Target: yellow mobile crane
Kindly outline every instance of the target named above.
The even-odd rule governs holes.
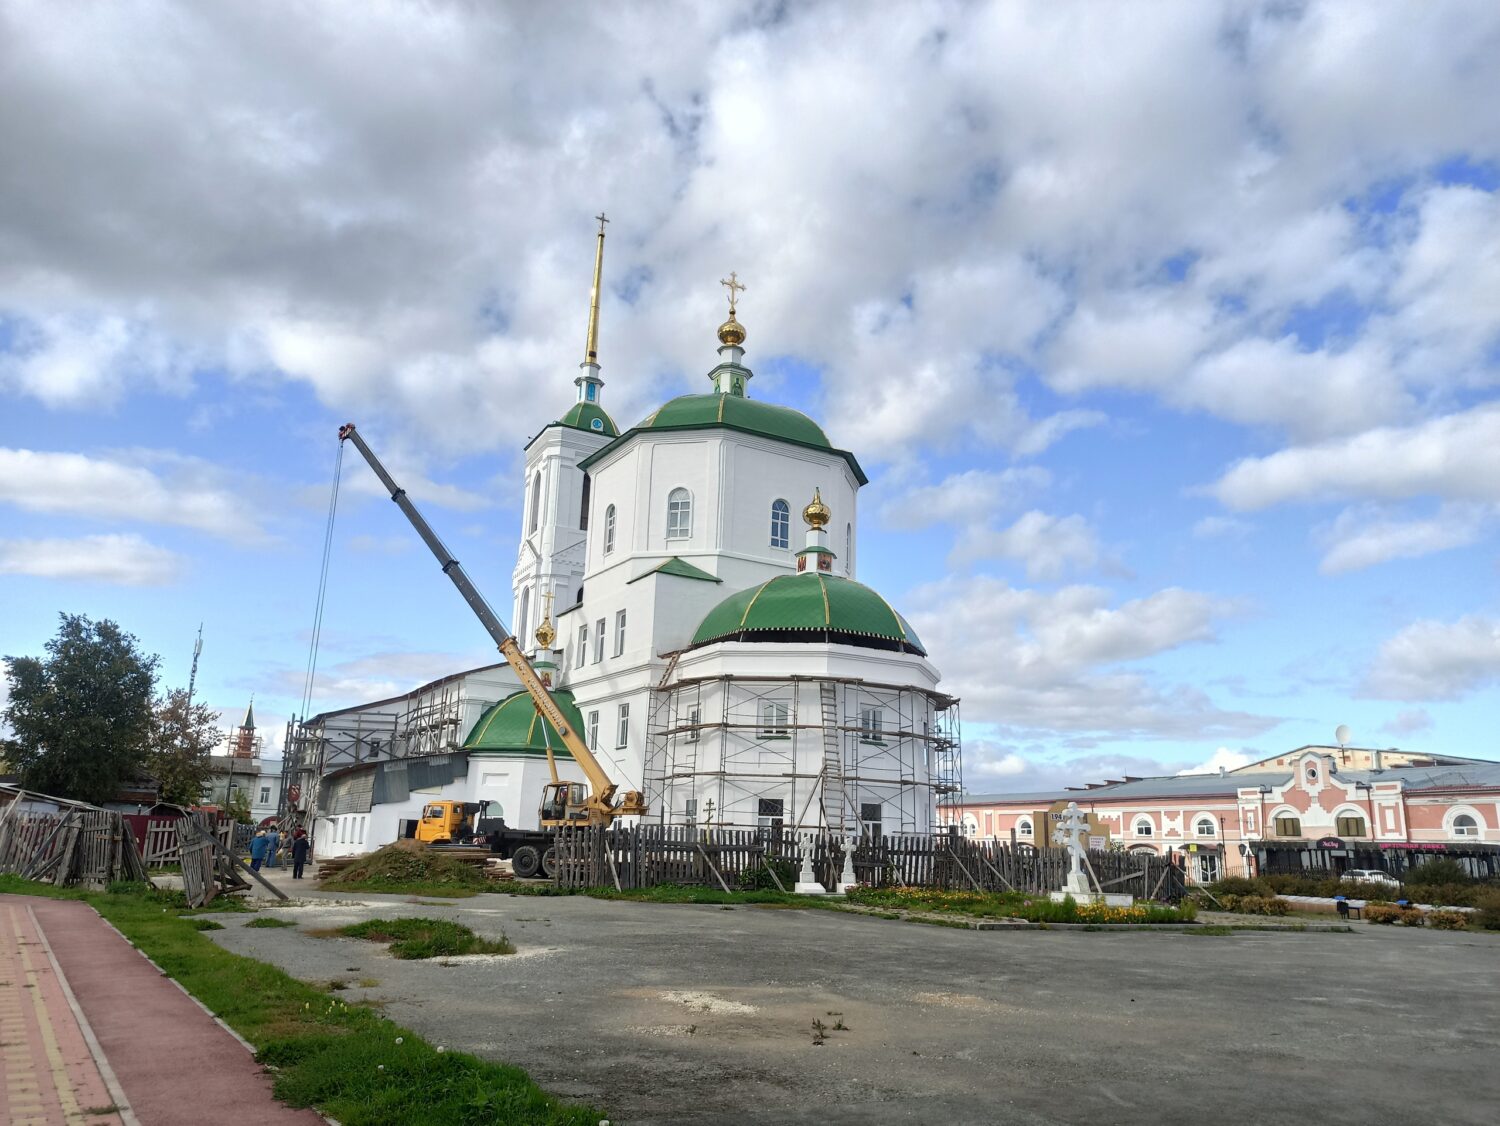
[[[505,628],[459,564],[359,434],[352,422],[339,429],[339,439],[353,443],[432,553],[519,678],[539,712],[560,735],[569,752],[585,773],[589,786],[560,781],[549,740],[547,758],[552,780],[544,788],[539,814],[540,831],[508,828],[501,819],[486,820],[481,809],[477,824],[470,822],[474,811],[466,807],[459,818],[452,809],[439,811],[434,820],[443,822],[442,840],[485,837],[494,851],[511,856],[519,876],[533,874],[551,844],[549,830],[566,825],[609,825],[616,817],[644,815],[648,809],[640,791],[625,791],[616,802],[618,789],[553,698],[549,690],[522,651],[515,637]],[[465,803],[439,802],[427,804],[463,807]]]

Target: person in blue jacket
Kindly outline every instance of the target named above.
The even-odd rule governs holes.
[[[269,846],[269,841],[264,830],[257,832],[250,845],[251,867],[252,871],[259,871],[266,857]]]
[[[266,859],[267,867],[274,868],[279,867],[279,852],[281,845],[281,838],[277,829],[273,823],[267,834],[267,844]]]

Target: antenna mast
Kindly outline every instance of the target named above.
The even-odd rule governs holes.
[[[202,636],[203,624],[201,621],[194,646],[188,688],[188,702],[191,703],[194,691],[199,659],[203,647]]]

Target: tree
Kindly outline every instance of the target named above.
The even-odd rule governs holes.
[[[236,823],[243,824],[252,824],[254,820],[248,795],[242,790],[236,789],[228,797],[225,804],[225,810]]]
[[[19,773],[24,788],[97,804],[113,799],[122,782],[143,772],[150,749],[154,724],[153,697],[158,656],[142,654],[136,638],[122,631],[114,622],[63,613],[58,634],[46,644],[46,658],[6,656],[10,698],[3,717],[13,733],[4,748],[4,756]]]
[[[204,791],[213,776],[211,750],[222,740],[224,733],[218,726],[218,713],[207,705],[191,703],[186,689],[172,689],[157,702],[152,743],[147,765],[149,772],[160,782],[161,800],[183,805],[196,805],[202,801]]]

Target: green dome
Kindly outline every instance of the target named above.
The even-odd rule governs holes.
[[[471,751],[488,751],[527,755],[545,755],[548,739],[555,757],[568,759],[572,758],[555,727],[540,716],[528,694],[522,689],[493,705],[483,713],[466,738],[463,749]],[[584,730],[583,720],[574,702],[573,694],[566,690],[553,690],[553,697],[574,731],[582,737]]]
[[[710,393],[680,396],[669,401],[637,426],[641,430],[668,430],[722,426],[750,433],[754,433],[821,449],[832,449],[831,444],[822,429],[809,417],[794,409],[730,394]]]
[[[853,580],[810,572],[779,576],[759,586],[740,591],[721,602],[701,622],[692,641],[695,646],[721,640],[767,641],[824,641],[913,652],[925,656],[926,651],[911,626],[875,590]]]
[[[590,432],[603,434],[612,438],[618,436],[618,431],[610,415],[596,403],[580,401],[558,420],[562,425]]]

